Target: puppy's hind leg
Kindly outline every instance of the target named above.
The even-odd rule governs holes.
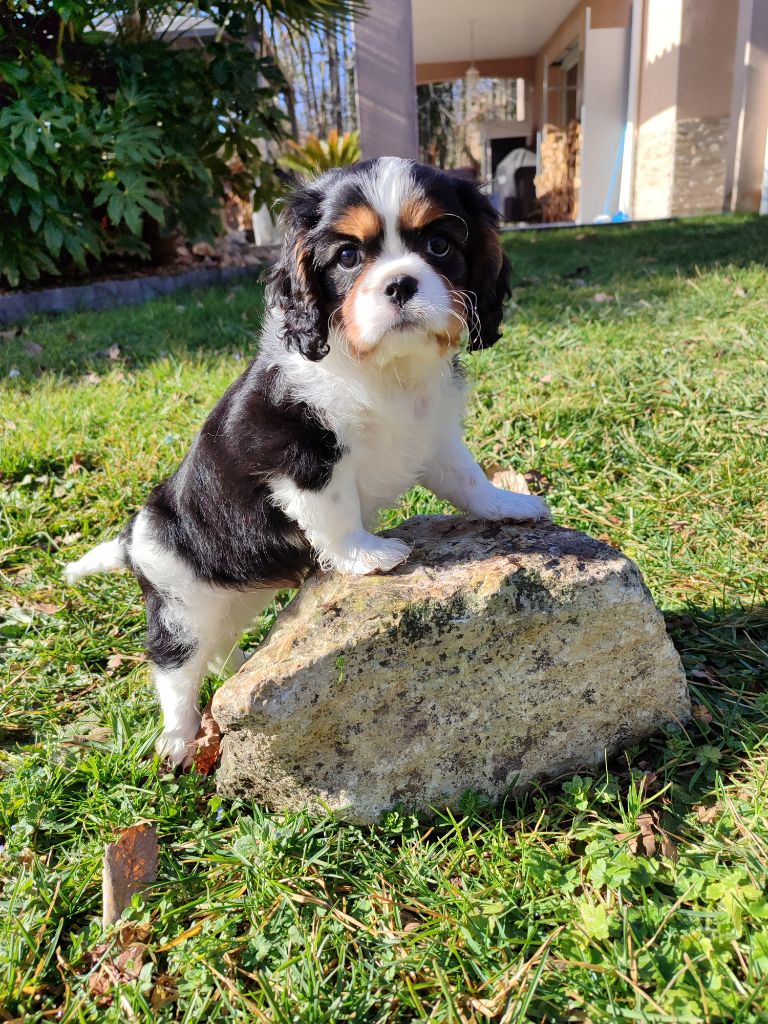
[[[233,674],[241,668],[246,659],[240,643],[243,634],[272,602],[277,592],[276,590],[265,588],[252,591],[240,592],[233,594],[230,605],[227,629],[222,632],[218,653],[208,666],[215,674],[224,677]]]
[[[153,676],[163,716],[163,730],[157,742],[157,752],[174,764],[189,764],[193,754],[193,742],[200,725],[199,700],[201,685],[211,662],[215,660],[221,649],[221,636],[229,634],[229,600],[226,594],[214,594],[202,584],[199,593],[185,593],[183,600],[170,599],[152,590],[147,593],[147,648],[153,664]]]

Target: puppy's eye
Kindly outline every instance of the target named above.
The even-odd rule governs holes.
[[[360,251],[353,246],[346,246],[338,253],[337,260],[342,268],[348,270],[354,269],[360,263]]]
[[[451,241],[447,236],[441,233],[436,233],[429,238],[427,242],[427,252],[432,255],[438,257],[445,257],[449,252],[451,248]]]

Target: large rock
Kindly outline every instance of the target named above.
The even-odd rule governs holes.
[[[686,720],[690,701],[680,661],[636,566],[620,552],[583,534],[550,524],[523,526],[483,523],[466,517],[438,516],[413,518],[389,533],[413,545],[411,559],[393,574],[363,577],[324,575],[310,579],[253,657],[217,692],[212,710],[224,733],[218,787],[223,794],[245,796],[277,809],[330,808],[358,821],[372,821],[398,802],[416,809],[453,805],[468,788],[497,798],[535,778],[570,772],[647,736],[664,723]]]

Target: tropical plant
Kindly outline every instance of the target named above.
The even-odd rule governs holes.
[[[190,4],[137,0],[128,7],[113,0],[10,0],[0,10],[0,258],[0,277],[13,286],[73,268],[84,270],[118,253],[148,259],[164,236],[179,228],[190,240],[210,238],[221,229],[220,204],[229,191],[246,198],[256,187],[256,203],[272,200],[279,189],[274,166],[266,157],[265,142],[282,140],[287,124],[280,99],[288,84],[272,56],[259,54],[261,35],[280,18],[300,29],[349,14],[358,0],[228,0]],[[215,35],[190,48],[173,48],[168,41],[169,14],[178,17],[173,33],[201,14],[216,27]]]
[[[334,129],[328,133],[327,139],[322,140],[314,135],[307,135],[303,143],[297,143],[289,139],[286,144],[286,152],[278,161],[281,166],[303,176],[312,176],[332,168],[346,165],[361,160],[360,131],[352,131],[341,133]]]

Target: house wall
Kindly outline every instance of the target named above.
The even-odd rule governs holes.
[[[556,87],[549,90],[549,102],[545,104],[543,98],[545,70],[552,62],[557,60],[574,42],[578,43],[579,49],[583,54],[586,13],[586,7],[591,7],[591,23],[593,28],[627,27],[631,8],[631,0],[578,0],[570,13],[561,23],[536,56],[536,65],[533,118],[536,127],[540,128],[545,121],[558,124],[559,114],[559,69],[550,69],[549,85]]]
[[[633,216],[641,219],[721,211],[727,162],[733,68],[739,0],[645,0],[635,165]]]
[[[736,50],[734,58],[734,78],[727,163],[728,171],[725,188],[724,208],[731,210],[756,211],[760,208],[764,169],[768,155],[768,5],[762,0],[740,0]]]
[[[638,105],[638,124],[635,140],[635,179],[633,215],[641,220],[670,216],[674,183],[680,43],[684,0],[644,0],[643,34]]]

